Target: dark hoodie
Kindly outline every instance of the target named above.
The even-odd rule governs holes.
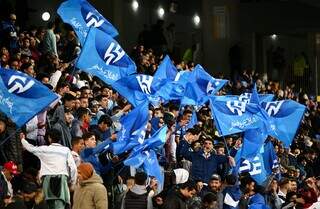
[[[57,122],[53,125],[53,129],[55,129],[59,131],[61,136],[60,144],[67,147],[72,148],[71,142],[72,138],[71,133],[71,128],[69,127],[68,126],[65,120],[65,115],[64,117],[65,112],[63,106],[59,106],[56,110],[55,113],[56,119],[57,117]]]

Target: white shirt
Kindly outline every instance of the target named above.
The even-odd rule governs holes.
[[[24,139],[22,139],[21,142],[24,148],[35,155],[39,158],[41,162],[40,177],[47,175],[65,175],[71,177],[71,184],[76,184],[77,176],[77,168],[75,162],[71,153],[70,149],[61,145],[56,143],[52,143],[51,145],[47,146],[39,146],[37,147],[30,144]],[[70,170],[70,175],[69,173]]]
[[[7,195],[11,197],[13,197],[13,190],[11,182],[7,180],[7,179],[4,173],[1,171],[2,176],[3,175],[5,182],[6,180],[8,192]]]
[[[71,151],[73,158],[77,167],[81,164],[81,160],[82,161],[80,156],[77,152],[73,151]]]

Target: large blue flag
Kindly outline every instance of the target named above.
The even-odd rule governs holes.
[[[212,116],[214,120],[220,135],[222,136],[229,135],[236,133],[243,132],[249,129],[254,129],[265,126],[265,121],[262,120],[263,116],[261,113],[261,108],[256,104],[252,104],[239,101],[235,100],[223,101],[217,101],[212,98],[210,103]]]
[[[155,80],[157,80],[157,82],[162,82],[160,83],[164,84],[169,81],[173,81],[176,79],[178,72],[176,68],[173,64],[168,55],[163,59],[163,60],[159,66],[153,77],[154,77]]]
[[[117,92],[128,100],[133,106],[137,106],[140,104],[146,102],[144,101],[148,101],[151,103],[156,106],[160,103],[160,99],[159,96],[155,95],[157,90],[153,88],[153,77],[149,75],[138,74],[134,74],[134,75],[127,76],[120,79],[112,84],[112,86]]]
[[[81,53],[76,64],[76,67],[92,75],[96,76],[106,83],[111,84],[123,77],[131,74],[136,73],[136,68],[135,64],[116,41],[110,36],[106,33],[96,28],[92,27],[90,28],[85,44],[82,49]]]
[[[0,111],[4,113],[8,117],[19,127],[23,126],[27,122],[36,115],[42,111],[47,107],[54,101],[58,99],[58,96],[41,83],[40,82],[25,74],[18,71],[0,68]]]
[[[273,136],[284,143],[285,147],[289,147],[290,146],[299,126],[304,114],[306,107],[294,101],[290,100],[284,100],[280,101],[268,102],[263,102],[261,105],[269,116],[269,120],[271,128],[269,135]]]
[[[220,79],[216,79],[206,72],[201,65],[197,65],[192,72],[189,82],[196,83],[204,94],[205,95],[213,95],[217,93],[228,81],[229,80]]]
[[[278,163],[276,154],[274,152],[273,146],[270,141],[263,146],[261,148],[257,154],[253,157],[244,158],[242,156],[244,149],[243,147],[238,151],[235,158],[236,164],[238,166],[236,166],[234,171],[238,173],[243,173],[248,172],[251,176],[257,183],[261,185],[266,182],[267,178],[267,176],[271,174],[272,173],[272,169],[278,167]]]
[[[215,100],[224,101],[236,100],[244,102],[249,103],[252,95],[252,93],[244,93],[240,95],[234,95],[218,96],[214,96]],[[273,101],[274,97],[274,95],[272,94],[259,94],[259,101],[262,102],[269,102]]]
[[[190,75],[189,80],[186,86],[182,101],[181,100],[181,105],[196,105],[198,106],[203,104],[208,101],[210,95],[213,95],[219,91],[227,82],[227,80],[220,79],[216,79],[214,78],[210,75],[199,65],[197,65]]]
[[[118,32],[114,26],[110,23],[91,5],[85,0],[67,0],[60,5],[57,12],[65,23],[67,23],[71,25],[75,31],[79,39],[82,46],[83,46],[87,36],[90,27],[95,27],[109,35],[109,36],[114,37],[118,35]]]
[[[156,152],[159,149],[164,145],[166,138],[167,127],[165,126],[164,126],[155,133],[151,138],[144,140],[144,142],[136,146],[132,151],[130,155],[124,162],[124,164],[128,166],[132,166],[136,168],[138,168],[142,166],[146,173],[150,176],[154,176],[159,181],[162,186],[164,182],[163,174],[162,176],[161,171],[158,161],[157,157]]]
[[[144,102],[135,108],[127,115],[125,117],[121,118],[120,122],[122,125],[122,127],[119,133],[117,133],[117,141],[112,144],[112,149],[114,154],[118,154],[122,153],[131,149],[135,146],[142,143],[144,139],[147,127],[147,123],[149,118],[149,115],[148,102]]]

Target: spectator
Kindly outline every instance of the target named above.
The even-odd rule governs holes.
[[[103,184],[101,177],[96,174],[93,167],[90,163],[81,163],[78,167],[78,179],[79,185],[75,188],[73,200],[74,206],[71,208],[76,209],[82,209],[84,208],[89,209],[104,209],[108,208],[108,204],[107,191]]]
[[[70,150],[68,148],[58,144],[60,140],[59,132],[53,129],[47,132],[49,146],[42,146],[36,147],[28,143],[22,133],[21,138],[21,142],[24,148],[35,155],[40,159],[41,163],[40,178],[42,178],[44,195],[50,209],[64,208],[66,205],[70,204],[70,196],[68,186],[68,177],[70,177],[70,182],[73,186],[76,183],[77,169]]]
[[[44,54],[48,54],[55,55],[57,57],[58,57],[57,46],[56,35],[55,37],[54,31],[56,27],[55,23],[52,21],[48,23],[46,32],[44,37],[43,44],[43,52]]]
[[[12,202],[13,194],[13,190],[12,186],[11,181],[14,176],[18,174],[18,168],[16,164],[12,161],[10,161],[5,163],[1,171],[0,178],[0,204],[1,208],[8,204]]]
[[[74,139],[73,137],[71,144],[72,142],[72,150],[71,152],[74,159],[76,165],[79,166],[82,161],[81,157],[80,156],[81,151],[85,148],[84,142],[83,138],[79,137],[75,137]]]
[[[173,194],[168,197],[164,203],[163,207],[161,208],[166,209],[176,209],[187,208],[187,200],[193,197],[196,193],[196,187],[195,183],[188,181],[180,186],[180,188]]]
[[[152,203],[152,198],[147,190],[146,184],[147,176],[145,173],[141,172],[137,172],[135,175],[135,185],[125,193],[124,197],[123,197],[121,209],[151,209],[153,208]]]

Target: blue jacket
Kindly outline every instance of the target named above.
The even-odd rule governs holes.
[[[248,206],[248,209],[270,209],[266,204],[266,202],[264,198],[261,194],[258,193],[256,194],[250,198]]]
[[[101,175],[102,174],[106,174],[110,169],[113,163],[109,162],[105,165],[104,165],[100,162],[99,155],[104,151],[105,147],[109,145],[111,142],[112,141],[108,139],[99,144],[94,148],[85,148],[80,154],[81,158],[84,162],[88,162],[92,164],[97,174]]]
[[[181,152],[186,160],[188,160],[192,162],[191,175],[195,180],[201,180],[206,183],[208,183],[211,177],[214,173],[217,173],[218,167],[218,165],[228,162],[228,160],[227,156],[217,155],[211,153],[210,157],[206,159],[204,155],[204,151],[202,150],[195,152],[190,151],[189,146],[188,149],[184,150],[182,148]]]

